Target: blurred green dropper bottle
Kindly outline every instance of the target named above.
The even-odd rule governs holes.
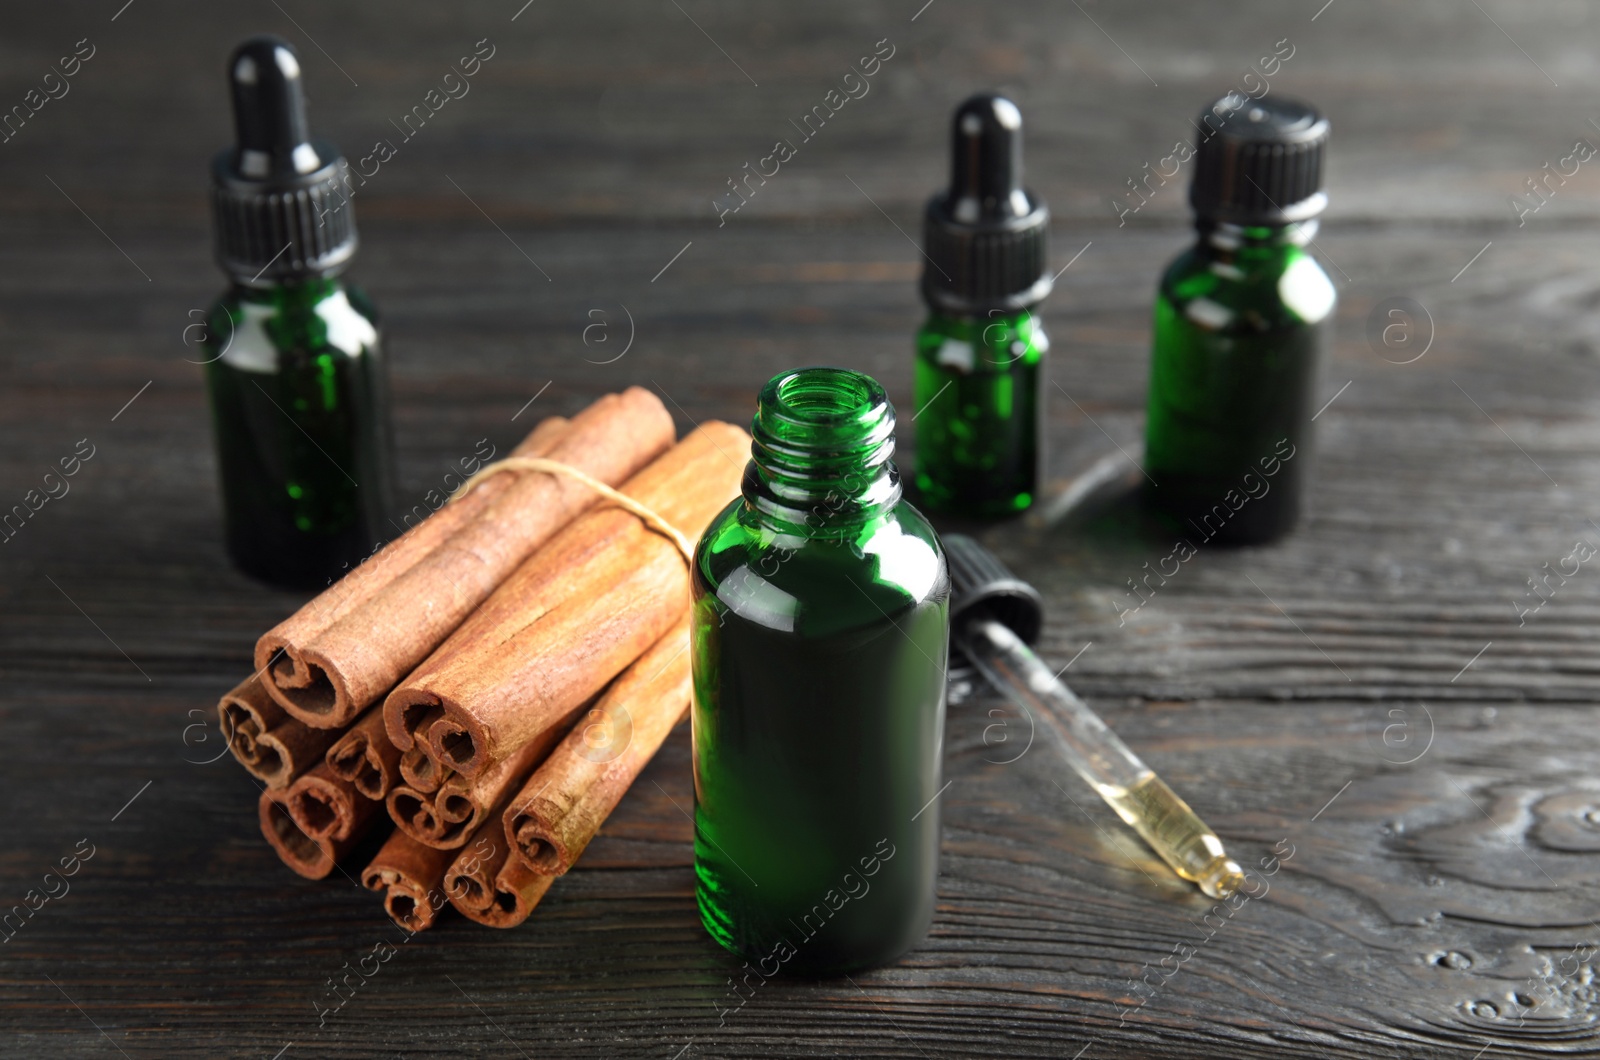
[[[1301,516],[1309,461],[1314,397],[1322,346],[1322,325],[1337,303],[1332,282],[1308,249],[1328,199],[1322,190],[1323,159],[1330,125],[1312,106],[1277,97],[1253,100],[1235,93],[1218,100],[1199,116],[1205,138],[1198,146],[1190,195],[1199,236],[1194,246],[1174,260],[1161,278],[1156,303],[1146,436],[1146,494],[1152,506],[1181,532],[1232,544],[1264,543],[1289,532]]]
[[[216,258],[232,284],[208,315],[206,364],[230,556],[242,571],[275,585],[320,588],[359,563],[392,534],[393,487],[387,380],[375,313],[363,293],[339,278],[358,246],[346,181],[347,163],[331,145],[309,138],[299,62],[291,45],[274,36],[246,40],[233,54],[228,66],[238,143],[213,161],[213,194]]]
[[[1041,476],[1044,364],[1049,342],[1034,309],[1050,291],[1053,282],[1047,266],[1049,209],[1023,186],[1022,117],[1014,102],[998,94],[977,94],[955,111],[952,130],[952,169],[949,190],[929,201],[924,222],[925,261],[920,289],[930,312],[916,339],[915,371],[916,483],[923,507],[944,514],[989,518],[1023,512],[1037,499]]]

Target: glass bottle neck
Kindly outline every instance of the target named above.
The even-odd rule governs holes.
[[[746,506],[761,524],[778,533],[811,538],[844,536],[892,510],[901,498],[901,479],[893,460],[895,412],[881,386],[865,375],[840,368],[805,368],[777,376],[762,390],[752,428],[752,448],[742,485]]]
[[[1271,225],[1243,225],[1203,219],[1197,220],[1196,227],[1198,234],[1197,253],[1205,259],[1244,265],[1257,263],[1269,264],[1280,260],[1293,249],[1307,246],[1318,232],[1319,222],[1314,218],[1305,221]]]
[[[264,285],[253,285],[235,281],[232,285],[232,295],[241,302],[265,305],[280,306],[288,304],[315,304],[333,295],[345,287],[341,276],[328,276]]]
[[[985,313],[958,314],[930,306],[926,326],[952,333],[964,329],[981,331],[995,324],[1013,327],[1034,319],[1038,304],[1012,310],[992,310]]]

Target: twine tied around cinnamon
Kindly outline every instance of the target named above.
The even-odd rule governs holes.
[[[684,534],[649,507],[576,468],[563,462],[537,457],[521,457],[513,456],[483,466],[449,496],[447,503],[459,500],[484,480],[496,474],[507,471],[540,471],[573,479],[589,487],[606,499],[640,518],[646,526],[671,540],[688,563],[693,566],[694,546]]]

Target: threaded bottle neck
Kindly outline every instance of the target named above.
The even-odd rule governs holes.
[[[1291,248],[1303,247],[1311,243],[1318,231],[1319,223],[1316,219],[1290,223],[1263,225],[1241,225],[1197,218],[1198,246],[1202,255],[1210,259],[1235,262],[1242,265],[1253,263],[1269,263],[1281,257]]]
[[[893,461],[895,413],[884,389],[868,376],[842,368],[817,367],[792,370],[774,378],[762,389],[752,427],[751,457],[741,485],[747,505],[777,531],[808,537],[838,536],[892,509],[901,498],[900,476]]]
[[[340,276],[313,276],[296,280],[280,280],[269,285],[263,284],[252,285],[236,281],[230,286],[231,293],[241,301],[257,304],[274,305],[289,303],[310,306],[334,294],[346,285]]]

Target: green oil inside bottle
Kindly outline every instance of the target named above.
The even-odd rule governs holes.
[[[1152,503],[1184,532],[1233,543],[1267,542],[1291,530],[1302,513],[1324,321],[1336,304],[1333,283],[1305,247],[1315,222],[1286,226],[1216,226],[1205,232],[1197,245],[1174,261],[1162,278],[1156,302],[1146,438],[1146,493]]]
[[[916,483],[921,501],[930,510],[979,517],[999,517],[1027,510],[1038,496],[1041,454],[1043,366],[1049,346],[1041,321],[1030,311],[996,312],[987,318],[932,313],[917,335],[914,390],[917,413]]]
[[[364,294],[336,277],[255,289],[235,285],[211,311],[206,371],[223,495],[227,547],[237,567],[249,574],[278,585],[319,588],[364,560],[397,531],[390,519],[394,504],[387,384],[375,315]]]
[[[894,413],[881,387],[863,375],[819,367],[787,373],[770,382],[760,396],[742,494],[708,527],[695,556],[693,644],[696,878],[702,923],[717,942],[774,973],[834,974],[891,961],[922,940],[932,918],[938,865],[940,772],[948,633],[948,577],[939,540],[924,518],[901,498],[899,475],[892,461]]]

